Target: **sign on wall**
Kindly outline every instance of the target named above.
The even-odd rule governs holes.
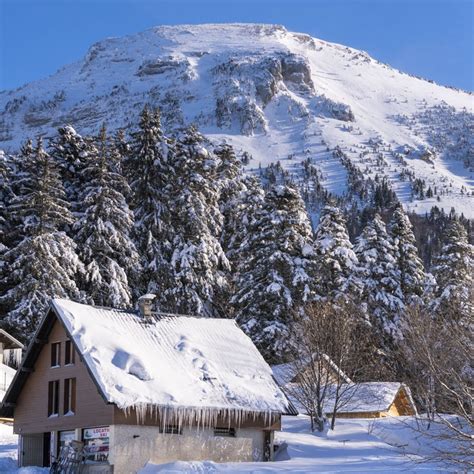
[[[84,449],[86,456],[86,462],[107,462],[109,453],[109,433],[110,431],[109,427],[99,427],[97,428],[87,428],[83,430]]]
[[[84,439],[108,438],[109,438],[109,432],[110,430],[108,426],[106,427],[90,428],[84,429]]]

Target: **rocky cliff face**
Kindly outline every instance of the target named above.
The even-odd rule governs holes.
[[[95,133],[103,121],[112,129],[131,127],[145,103],[161,109],[165,126],[169,131],[193,122],[212,139],[228,141],[251,154],[250,168],[278,161],[291,172],[297,173],[303,161],[309,159],[318,170],[320,185],[329,192],[340,195],[350,192],[354,173],[368,182],[384,177],[390,181],[399,198],[415,211],[424,212],[435,204],[449,209],[453,207],[473,218],[474,148],[473,96],[465,92],[444,87],[402,73],[376,61],[363,52],[291,32],[280,26],[233,24],[159,27],[128,37],[107,39],[92,46],[83,59],[60,70],[50,77],[0,94],[0,148],[12,153],[26,137],[41,134],[51,137],[59,125],[71,124],[81,133]],[[437,192],[431,196],[419,192],[420,184]]]

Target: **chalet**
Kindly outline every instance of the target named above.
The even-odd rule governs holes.
[[[399,382],[370,382],[356,383],[352,381],[328,356],[324,355],[324,366],[326,373],[324,377],[328,385],[325,406],[328,416],[333,410],[335,401],[332,395],[335,391],[335,383],[342,383],[339,391],[343,395],[338,403],[337,418],[379,418],[389,416],[408,416],[415,415],[417,411],[408,386]],[[297,393],[300,376],[299,369],[295,369],[295,364],[290,362],[271,367],[275,378],[284,391],[293,394]],[[306,411],[297,400],[291,400],[300,412]]]
[[[2,416],[14,416],[14,431],[19,434],[19,465],[48,466],[63,445],[80,442],[86,457],[86,464],[81,472],[137,472],[148,460],[159,463],[175,460],[263,461],[272,459],[274,431],[280,429],[282,413],[297,413],[274,380],[271,370],[251,341],[232,320],[151,313],[151,294],[140,299],[140,312],[123,311],[80,304],[62,299],[53,300],[49,310],[42,320],[2,404]]]
[[[0,401],[2,400],[16,373],[16,368],[19,364],[21,360],[23,345],[19,341],[2,329],[0,329]]]

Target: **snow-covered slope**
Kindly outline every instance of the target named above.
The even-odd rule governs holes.
[[[0,93],[0,148],[13,151],[25,137],[41,133],[52,135],[56,126],[70,123],[81,133],[95,132],[104,120],[111,128],[126,127],[133,123],[145,103],[161,107],[165,125],[171,129],[193,121],[211,138],[228,140],[253,155],[249,168],[281,160],[285,168],[296,170],[304,159],[310,158],[319,170],[321,184],[329,191],[340,195],[347,192],[354,172],[366,179],[385,176],[390,180],[399,198],[416,212],[423,212],[436,205],[449,209],[453,206],[467,216],[474,217],[473,190],[474,181],[473,96],[465,92],[444,87],[402,73],[369,57],[365,52],[319,40],[272,25],[229,24],[159,27],[128,37],[107,39],[92,46],[84,59],[63,68],[52,76],[17,89]],[[433,197],[417,196],[415,179],[424,180],[426,190],[436,191]],[[332,152],[338,146],[344,155]]]

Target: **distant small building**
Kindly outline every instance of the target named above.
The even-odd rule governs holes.
[[[338,403],[337,418],[377,418],[389,416],[408,416],[415,415],[417,411],[408,386],[399,382],[373,382],[355,383],[326,355],[324,355],[324,366],[327,373],[327,397],[324,403],[327,415],[332,413],[334,406],[334,401],[331,393],[335,393],[335,387],[330,386],[338,381],[343,381],[339,391],[342,395]],[[295,363],[289,363],[272,366],[273,373],[275,378],[285,392],[293,394],[297,392],[300,375],[299,371],[295,368]],[[292,402],[300,412],[304,414],[305,410],[298,401],[290,397]]]
[[[88,465],[84,472],[106,472],[129,473],[136,472],[148,461],[159,463],[175,460],[259,461],[272,460],[274,431],[280,429],[282,413],[297,413],[273,378],[271,370],[252,342],[231,319],[216,319],[151,313],[150,295],[140,301],[141,313],[94,307],[60,299],[53,300],[49,311],[42,320],[2,405],[2,416],[14,416],[14,431],[20,435],[19,466],[36,465],[47,466],[63,445],[75,439],[83,443]]]
[[[410,389],[405,384],[398,382],[366,382],[352,384],[348,387],[343,386],[341,391],[343,394],[337,414],[337,418],[380,418],[390,416],[411,416],[417,413],[415,405],[411,395]],[[330,396],[325,406],[328,413],[332,412],[334,403]]]
[[[2,400],[16,373],[16,368],[20,365],[21,360],[23,345],[15,338],[2,329],[0,329],[0,401]]]

